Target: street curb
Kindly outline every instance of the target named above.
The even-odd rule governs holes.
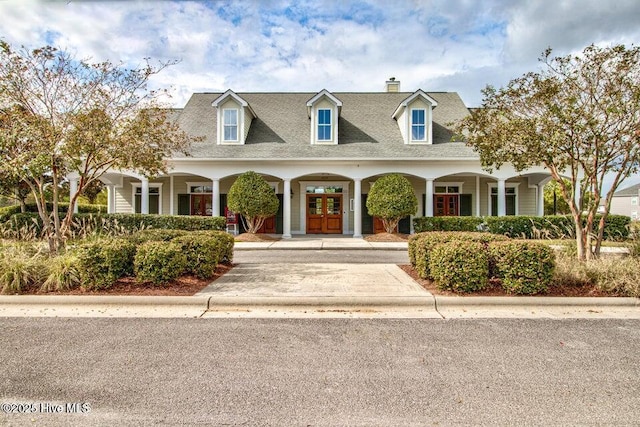
[[[383,297],[370,296],[354,297],[334,297],[330,296],[314,297],[298,297],[294,296],[288,297],[249,297],[227,296],[210,296],[208,310],[228,307],[247,307],[266,306],[271,307],[275,306],[282,307],[347,307],[399,307],[404,308],[411,307],[430,308],[435,309],[435,301],[433,296],[426,295],[424,296],[409,297],[405,296],[391,297],[387,296]]]
[[[523,297],[514,296],[502,297],[468,297],[446,296],[440,296],[434,295],[436,307],[475,306],[495,306],[508,307],[527,306],[531,307],[540,306],[555,306],[578,307],[591,306],[614,307],[640,307],[640,298],[626,297]]]
[[[60,295],[0,295],[0,305],[44,305],[48,306],[63,305],[80,305],[84,306],[105,305],[136,306],[172,306],[191,307],[206,310],[208,305],[209,296],[106,296]]]

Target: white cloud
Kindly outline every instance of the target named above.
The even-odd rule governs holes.
[[[325,88],[336,91],[379,91],[388,77],[394,76],[401,80],[403,91],[416,89],[458,91],[470,107],[480,104],[480,90],[487,84],[500,86],[527,71],[537,69],[537,57],[549,45],[559,54],[578,51],[592,43],[639,43],[640,4],[635,0],[620,0],[610,3],[593,0],[488,1],[446,0],[391,2],[379,0],[352,2],[214,1],[57,1],[9,0],[0,2],[1,37],[13,44],[35,47],[50,43],[69,49],[80,57],[124,62],[134,66],[141,64],[145,56],[160,60],[181,59],[180,63],[154,78],[154,84],[175,87],[174,105],[182,106],[193,91],[221,91],[231,88],[242,91],[315,91]]]

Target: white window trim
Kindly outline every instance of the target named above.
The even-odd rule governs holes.
[[[333,116],[334,116],[332,108],[318,108],[316,111],[317,116],[316,129],[316,141],[320,144],[329,143],[333,143],[333,123],[334,121]],[[327,126],[327,124],[319,124],[319,116],[321,111],[329,111],[329,124],[328,124],[330,132],[329,131],[330,137],[329,139],[320,139],[319,134],[320,126]]]
[[[515,183],[505,183],[505,188],[515,188],[515,216],[519,215],[519,188],[520,182]],[[492,216],[493,214],[491,210],[492,206],[491,202],[492,190],[493,188],[497,188],[499,184],[492,182],[488,182],[488,206],[487,213],[488,211],[488,216]]]
[[[292,233],[297,234],[306,234],[306,217],[307,213],[306,204],[306,187],[311,185],[318,186],[342,186],[343,192],[338,194],[342,194],[343,224],[342,223],[343,234],[353,234],[353,230],[349,230],[349,209],[346,207],[349,202],[349,187],[352,181],[299,181],[300,195],[299,194],[300,208],[300,231]]]
[[[338,121],[339,115],[338,108],[332,105],[331,107],[315,107],[312,109],[311,120],[310,141],[311,145],[338,145]],[[331,139],[327,140],[318,140],[318,112],[321,110],[331,110],[331,118],[330,122],[331,128]]]
[[[426,108],[410,108],[409,113],[409,138],[412,143],[424,143],[428,141],[428,133],[429,125],[428,120],[429,116]],[[424,139],[413,139],[413,129],[414,125],[413,120],[413,111],[424,111],[424,124],[421,125],[425,127],[424,128]]]
[[[434,181],[433,184],[433,193],[434,195],[439,194],[463,194],[463,187],[464,183],[462,182],[442,182]],[[453,193],[445,192],[447,193],[436,192],[436,187],[443,187],[441,186],[449,187],[456,186],[460,189],[458,193]]]
[[[220,140],[222,144],[241,144],[241,126],[242,114],[239,108],[223,108],[221,113]],[[236,139],[230,140],[225,139],[225,128],[226,126],[224,122],[225,112],[228,111],[236,111]]]
[[[163,183],[149,183],[149,188],[159,188],[158,195],[158,214],[163,214],[162,209],[162,189]],[[136,188],[142,188],[142,183],[131,183],[132,187],[132,213],[136,213],[136,201],[135,203],[136,195]]]
[[[190,194],[213,194],[211,193],[192,193],[191,191],[191,187],[196,186],[203,186],[203,187],[207,186],[211,187],[213,186],[212,181],[207,181],[209,182],[186,182],[187,189],[187,193]]]
[[[636,196],[631,198],[631,205],[633,206],[637,206],[638,204],[639,198]]]

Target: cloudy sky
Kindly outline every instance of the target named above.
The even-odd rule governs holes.
[[[640,40],[640,0],[533,0],[317,1],[162,1],[0,0],[0,37],[11,44],[35,47],[49,44],[64,48],[81,57],[124,62],[133,66],[140,65],[145,57],[161,60],[180,59],[180,63],[164,71],[153,83],[173,87],[172,105],[182,107],[192,92],[203,91],[318,91],[325,88],[331,91],[380,91],[388,78],[393,76],[401,81],[402,90],[457,91],[470,107],[481,103],[481,89],[487,85],[502,86],[511,79],[538,67],[537,59],[546,47],[552,47],[557,54],[581,51],[588,44],[638,44]]]

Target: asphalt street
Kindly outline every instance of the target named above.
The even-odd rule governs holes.
[[[296,263],[333,263],[384,264],[408,264],[409,262],[407,250],[324,250],[281,250],[272,249],[268,250],[236,250],[234,253],[234,263],[275,263],[279,262]]]
[[[379,426],[430,425],[637,425],[640,418],[640,320],[477,320],[251,319],[118,319],[0,318],[0,400],[4,411],[36,412],[26,414],[0,413],[0,425],[288,425],[375,425]],[[79,413],[50,413],[61,408]]]

